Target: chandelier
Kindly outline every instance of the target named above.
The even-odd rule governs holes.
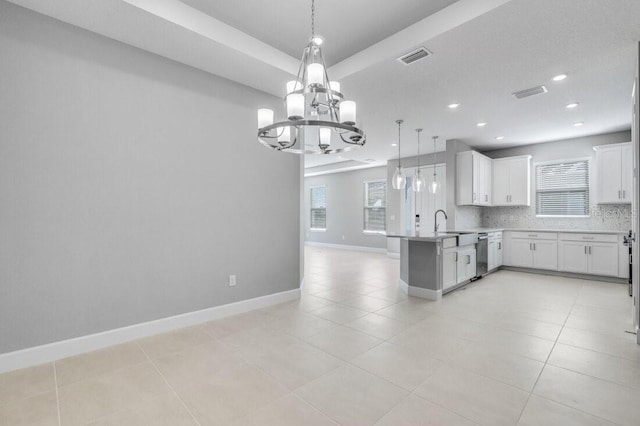
[[[305,47],[296,79],[287,83],[284,101],[287,120],[274,122],[274,111],[270,109],[258,109],[258,130],[257,137],[259,142],[272,149],[300,154],[329,154],[350,151],[364,145],[367,140],[364,131],[356,125],[356,102],[345,99],[338,82],[329,80],[321,46],[323,40],[315,35],[315,0],[312,0],[311,11],[311,38],[309,44]]]

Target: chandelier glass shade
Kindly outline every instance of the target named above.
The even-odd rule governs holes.
[[[346,100],[341,90],[340,83],[329,79],[321,47],[322,40],[315,36],[315,1],[312,0],[312,33],[309,43],[304,49],[299,69],[295,80],[288,82],[284,99],[286,115],[286,120],[275,122],[274,111],[270,109],[259,109],[257,138],[260,143],[275,150],[303,154],[328,154],[346,152],[363,146],[367,140],[363,130],[357,126],[356,103],[351,100]]]
[[[396,124],[398,125],[398,165],[394,174],[392,178],[392,187],[397,190],[404,189],[406,186],[406,178],[402,170],[400,152],[401,143],[400,145],[401,130],[401,126],[404,120],[396,120]]]
[[[426,187],[426,179],[422,176],[420,168],[420,134],[422,131],[422,129],[416,129],[417,136],[418,140],[418,166],[416,169],[412,183],[412,188],[414,192],[422,192]]]
[[[437,193],[439,188],[439,184],[437,180],[437,171],[436,162],[437,158],[436,151],[436,145],[438,137],[439,136],[434,136],[433,139],[434,143],[433,147],[434,163],[434,169],[433,178],[431,184],[429,185],[429,189],[432,194],[436,194]]]

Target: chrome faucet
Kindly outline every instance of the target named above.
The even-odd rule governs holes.
[[[445,211],[441,209],[440,209],[436,211],[434,215],[434,233],[437,233],[438,229],[437,217],[439,212],[442,212],[444,215],[446,221],[448,219],[447,215]]]

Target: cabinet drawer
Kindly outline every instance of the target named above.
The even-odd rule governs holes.
[[[517,239],[548,240],[556,240],[558,234],[550,232],[533,232],[512,231],[511,234],[511,238]]]
[[[595,234],[573,233],[562,233],[557,237],[562,241],[573,241],[596,242],[611,242],[615,243],[618,242],[618,234]]]
[[[502,238],[502,232],[491,232],[493,233],[489,233],[488,236],[489,240],[501,240]]]

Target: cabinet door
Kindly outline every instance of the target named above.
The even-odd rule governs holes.
[[[485,157],[484,162],[484,168],[485,172],[484,177],[485,201],[485,205],[492,205],[492,160]]]
[[[457,283],[461,283],[475,277],[475,249],[469,249],[465,250],[458,250],[457,271]]]
[[[558,255],[557,253],[558,245],[556,240],[534,240],[533,243],[533,267],[539,269],[554,270],[558,270]]]
[[[497,266],[495,265],[496,261],[496,254],[497,256],[496,250],[497,244],[494,239],[493,241],[491,238],[488,242],[488,248],[487,252],[488,258],[487,267],[490,272],[492,270]]]
[[[476,261],[476,252],[475,248],[471,250],[470,250],[465,254],[469,257],[469,261],[466,265],[466,279],[471,279],[475,277],[476,277],[477,268]]]
[[[483,190],[481,183],[483,174],[482,158],[474,153],[472,157],[473,168],[472,197],[472,203],[477,205],[482,204],[481,201],[482,197],[481,193]]]
[[[588,260],[589,266],[588,271],[590,274],[606,276],[618,276],[618,248],[616,243],[589,243],[589,250]]]
[[[631,144],[621,147],[621,192],[622,190],[621,198],[623,203],[631,203],[633,194],[632,190],[633,186],[633,157],[632,148]]]
[[[619,147],[606,148],[598,149],[596,153],[597,172],[598,203],[619,203],[622,197],[621,192],[621,151]]]
[[[473,156],[471,151],[457,153],[456,170],[456,199],[457,205],[469,205],[473,204],[473,198],[474,190],[473,183],[474,177]]]
[[[509,165],[507,160],[498,160],[493,162],[493,174],[492,185],[493,205],[509,205]]]
[[[457,284],[457,251],[454,247],[453,249],[443,251],[443,275],[442,279],[443,281],[442,285],[444,291],[445,290]]]
[[[510,204],[513,205],[530,206],[530,162],[529,158],[517,158],[509,161],[509,177],[510,191],[509,196]]]
[[[497,239],[495,242],[495,266],[496,268],[502,266],[503,262],[503,246],[502,239]]]
[[[558,268],[560,271],[564,271],[578,273],[588,273],[588,259],[587,246],[585,243],[577,241],[560,241],[558,245],[559,249],[559,261]]]
[[[526,267],[530,268],[533,267],[533,263],[532,244],[531,240],[523,239],[511,239],[511,265],[518,267]]]

